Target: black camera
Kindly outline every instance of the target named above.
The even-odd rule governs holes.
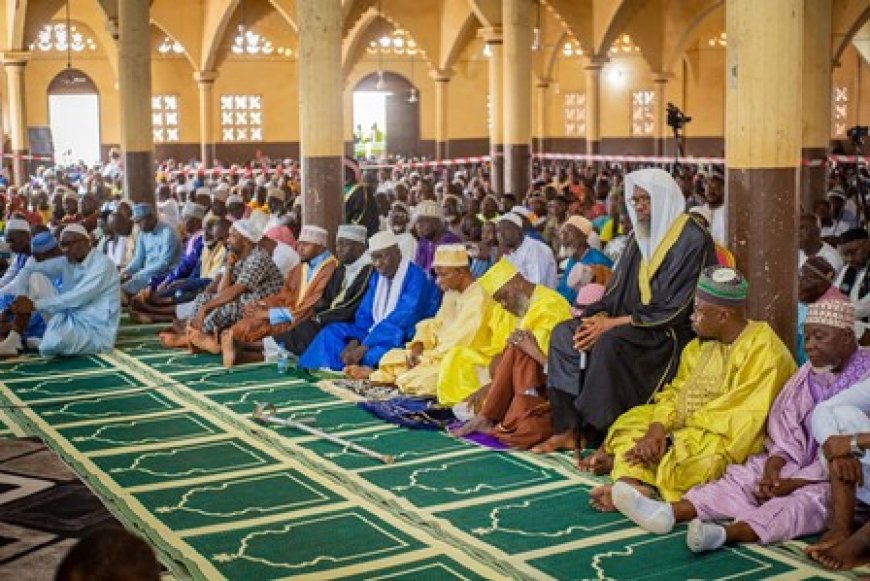
[[[847,137],[855,144],[863,144],[864,139],[868,136],[868,126],[855,126],[848,129],[846,132]]]
[[[685,124],[689,123],[692,119],[691,117],[687,117],[681,110],[669,101],[666,106],[667,116],[667,125],[676,130],[680,130],[684,128]]]

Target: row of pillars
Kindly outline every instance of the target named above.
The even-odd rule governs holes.
[[[824,168],[802,168],[801,157],[818,157],[825,152],[830,134],[830,105],[831,3],[827,0],[726,0],[728,45],[726,55],[726,150],[730,244],[751,284],[749,315],[770,322],[785,340],[794,336],[796,294],[797,221],[801,202],[809,210],[809,201],[824,194]],[[303,217],[305,223],[320,225],[334,232],[343,219],[342,0],[302,0],[298,1],[300,134],[302,166]],[[530,183],[532,0],[502,0],[503,27],[484,29],[484,40],[489,48],[490,137],[494,190],[524,195]],[[148,2],[121,2],[118,25],[121,144],[125,166],[124,191],[134,201],[154,201],[154,181],[150,94],[150,30]],[[1,55],[7,81],[12,154],[26,154],[23,72],[28,53],[8,51]],[[600,141],[601,70],[607,58],[592,58],[586,68],[587,152],[597,154]],[[201,72],[194,75],[199,87],[203,160],[209,160],[208,144],[213,142],[212,95],[214,72]],[[436,139],[439,156],[447,156],[449,70],[432,74],[436,84]],[[662,141],[665,135],[665,92],[668,76],[656,75],[657,135]],[[539,82],[541,108],[549,83]],[[23,168],[16,165],[16,182],[24,180]],[[537,122],[544,126],[545,109],[537,113]]]

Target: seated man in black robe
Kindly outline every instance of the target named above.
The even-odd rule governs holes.
[[[330,323],[352,321],[367,289],[373,269],[366,247],[367,233],[364,225],[341,225],[337,237],[336,256],[341,263],[328,282],[323,294],[314,308],[314,315],[286,332],[271,338],[290,352],[298,356],[302,354],[324,326]]]
[[[543,452],[574,447],[576,434],[582,434],[584,447],[598,447],[611,423],[628,409],[645,402],[675,375],[681,350],[693,336],[690,321],[697,282],[704,267],[716,263],[714,246],[709,234],[684,212],[685,202],[678,185],[668,173],[659,169],[643,169],[627,175],[624,181],[628,210],[634,229],[623,254],[616,265],[605,295],[599,302],[586,307],[584,317],[561,323],[554,329],[548,363],[548,389],[553,415],[553,437],[535,450]],[[592,468],[587,461],[581,468]]]

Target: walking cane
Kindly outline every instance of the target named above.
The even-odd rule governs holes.
[[[305,424],[313,422],[313,418],[303,418],[299,420],[284,419],[277,417],[277,411],[274,404],[255,403],[251,418],[258,422],[290,427],[324,439],[386,464],[393,464],[395,459],[393,455],[385,455],[350,441]]]

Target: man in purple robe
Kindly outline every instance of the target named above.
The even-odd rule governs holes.
[[[612,492],[614,503],[623,514],[648,531],[663,534],[670,532],[676,522],[690,521],[686,543],[693,552],[713,550],[728,544],[743,542],[773,543],[819,532],[824,528],[830,506],[830,487],[826,468],[820,460],[810,421],[816,405],[870,376],[870,352],[859,350],[853,329],[855,317],[854,306],[841,294],[810,305],[804,329],[808,362],[791,378],[775,401],[768,418],[765,451],[749,458],[744,464],[731,465],[720,480],[692,488],[676,503],[664,503],[642,496],[634,487],[617,483]],[[724,526],[709,521],[733,518],[733,523]]]
[[[422,269],[430,279],[434,279],[432,270],[434,257],[436,249],[439,245],[457,243],[462,242],[457,236],[445,228],[443,210],[439,204],[431,200],[423,200],[415,208],[416,229],[419,239],[414,263]]]

